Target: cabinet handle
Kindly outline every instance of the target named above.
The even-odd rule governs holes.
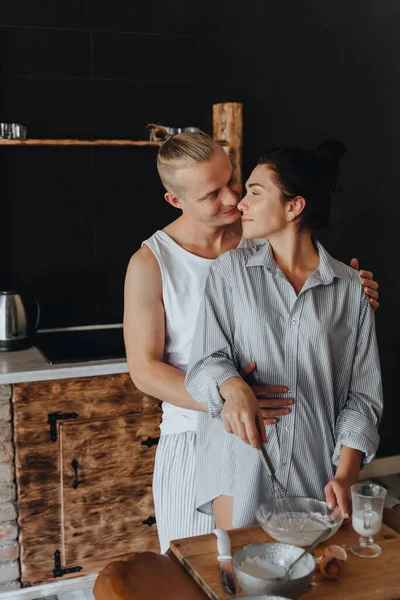
[[[72,486],[75,490],[79,486],[78,473],[79,462],[75,459],[71,462],[71,466],[72,468],[74,473],[74,477],[72,485]]]
[[[156,520],[154,516],[149,516],[147,519],[142,522],[144,524],[149,526],[149,527],[156,523]]]
[[[141,442],[141,444],[146,446],[150,448],[151,446],[159,444],[158,443],[160,438],[158,437],[154,438],[150,437],[149,436],[146,440]]]

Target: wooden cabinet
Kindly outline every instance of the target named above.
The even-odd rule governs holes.
[[[156,400],[145,396],[135,388],[127,374],[32,383],[16,384],[13,390],[14,432],[21,552],[21,573],[24,586],[96,572],[111,560],[134,551],[159,550],[152,497],[152,480],[155,452],[159,434],[160,409]]]

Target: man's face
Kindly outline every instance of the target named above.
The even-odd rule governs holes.
[[[228,157],[222,148],[217,148],[208,161],[203,163],[195,163],[189,166],[178,169],[175,176],[179,191],[179,203],[175,205],[181,209],[185,215],[191,216],[195,220],[211,226],[224,226],[234,222],[240,218],[240,213],[237,206],[241,198],[241,183],[233,180],[233,169]]]

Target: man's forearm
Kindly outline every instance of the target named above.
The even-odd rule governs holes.
[[[361,464],[363,453],[359,450],[344,446],[342,446],[340,453],[339,463],[336,471],[335,478],[341,479],[345,479],[355,484],[358,480]]]
[[[207,406],[197,403],[187,391],[185,388],[185,374],[173,367],[157,360],[147,361],[146,365],[129,365],[129,370],[134,384],[144,393],[171,404],[186,409],[204,412],[208,411]]]

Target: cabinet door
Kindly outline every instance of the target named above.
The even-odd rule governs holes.
[[[13,413],[18,516],[22,584],[27,586],[96,572],[105,566],[118,548],[120,557],[134,550],[157,549],[151,492],[151,485],[160,413],[157,401],[144,395],[135,387],[127,374],[16,384],[13,388]]]
[[[90,563],[96,571],[96,560],[110,559],[135,551],[146,549],[159,550],[155,524],[151,484],[154,454],[145,443],[148,438],[157,436],[158,422],[154,415],[124,415],[119,417],[75,423],[66,421],[60,425],[60,445],[62,504],[62,565],[67,568],[83,564],[87,567]]]

